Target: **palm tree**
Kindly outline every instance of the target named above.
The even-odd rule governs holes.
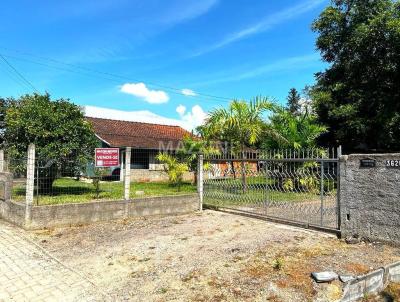
[[[191,136],[187,135],[182,140],[182,146],[177,150],[176,154],[178,158],[185,162],[188,166],[190,170],[194,172],[193,175],[194,176],[193,183],[197,185],[198,167],[198,154],[209,155],[214,155],[219,154],[218,150],[213,146],[209,140]],[[208,164],[204,164],[204,169],[207,169]]]
[[[264,143],[264,148],[291,148],[295,149],[308,148],[312,148],[316,147],[316,140],[328,130],[325,126],[318,124],[316,117],[307,111],[296,114],[292,114],[288,109],[276,107],[270,119],[271,121],[271,126],[276,132],[280,133],[284,140],[275,138],[270,136],[265,138]]]
[[[232,101],[227,109],[223,108],[214,109],[210,112],[203,129],[205,133],[213,139],[216,139],[224,142],[228,142],[230,147],[230,152],[236,153],[240,151],[241,157],[241,167],[243,187],[243,192],[247,191],[247,186],[245,164],[245,152],[246,147],[251,147],[255,145],[265,133],[269,133],[274,136],[277,136],[274,130],[269,127],[263,120],[263,115],[268,111],[272,110],[275,106],[267,98],[261,97],[257,97],[249,102],[236,100]]]

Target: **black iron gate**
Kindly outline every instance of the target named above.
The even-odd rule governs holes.
[[[216,155],[204,158],[204,204],[207,206],[270,218],[276,220],[303,225],[307,227],[314,227],[333,230],[338,230],[340,225],[339,180],[339,168],[338,159],[342,150],[338,148],[326,150],[317,149],[301,150],[254,151],[231,155]]]

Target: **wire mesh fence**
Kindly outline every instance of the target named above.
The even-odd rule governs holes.
[[[104,168],[98,168],[94,166],[93,160],[88,159],[84,160],[78,156],[73,156],[60,159],[44,158],[36,158],[34,169],[34,205],[44,205],[66,203],[85,202],[95,200],[119,200],[124,198],[124,187],[119,174],[114,171],[120,167]],[[6,157],[4,161],[4,171],[12,173],[13,177],[12,193],[11,196],[12,200],[19,202],[25,202],[26,195],[27,171],[27,158],[18,158]]]
[[[150,196],[177,195],[197,192],[193,183],[194,175],[192,171],[185,172],[183,183],[179,186],[171,185],[168,174],[165,170],[165,165],[157,159],[158,150],[132,149],[128,168],[126,162],[126,149],[121,147],[119,164],[111,167],[95,167],[95,154],[81,154],[77,151],[73,152],[68,156],[55,158],[44,157],[36,152],[33,176],[34,174],[33,205],[47,205],[69,203],[76,203],[92,201],[120,200],[128,198],[132,199]],[[6,157],[4,161],[4,171],[12,173],[13,179],[12,200],[20,202],[26,202],[27,174],[27,156],[20,158],[8,156],[6,152]],[[126,186],[128,186],[129,195],[126,196]],[[129,176],[125,175],[129,168]],[[128,177],[128,185],[125,182]]]
[[[218,207],[229,208],[239,211],[278,218],[284,220],[299,222],[330,228],[338,228],[338,211],[337,192],[339,187],[338,178],[338,150],[331,150],[311,149],[309,150],[284,150],[258,151],[224,155],[217,155],[206,157],[205,162],[204,200],[205,204]]]
[[[37,205],[44,204],[51,204],[81,202],[85,202],[93,200],[119,200],[124,198],[124,187],[119,175],[115,174],[114,170],[119,167],[107,168],[101,168],[95,167],[92,161],[80,161],[75,158],[55,159],[39,158],[35,160],[35,176],[34,201]]]

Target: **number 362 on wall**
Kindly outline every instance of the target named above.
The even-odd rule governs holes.
[[[386,160],[386,167],[391,168],[400,168],[400,160]]]

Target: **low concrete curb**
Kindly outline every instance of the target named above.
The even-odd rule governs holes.
[[[391,282],[400,282],[400,261],[394,263],[376,270],[365,275],[356,278],[346,283],[344,288],[344,292],[342,298],[338,301],[343,302],[349,302],[356,301],[361,298],[362,298],[367,294],[376,294],[380,292]]]

